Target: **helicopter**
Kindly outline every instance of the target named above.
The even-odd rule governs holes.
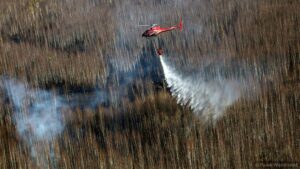
[[[148,37],[146,38],[158,36],[160,34],[164,32],[165,32],[177,29],[182,30],[183,28],[183,24],[182,19],[181,19],[179,24],[176,26],[169,27],[163,28],[156,24],[154,24],[141,35],[144,37]]]
[[[183,28],[183,22],[181,18],[180,21],[178,25],[176,26],[169,27],[165,28],[160,27],[158,24],[154,24],[142,34],[142,36],[148,38],[152,37],[156,37],[160,34],[164,32],[170,31],[172,30],[179,29],[181,32]],[[158,48],[156,51],[158,55],[158,56],[162,56],[163,55],[163,51],[162,48]],[[150,26],[148,25],[139,25],[142,26]]]

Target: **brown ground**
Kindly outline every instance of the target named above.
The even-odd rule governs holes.
[[[107,57],[132,61],[139,55],[147,44],[138,34],[144,29],[133,27],[129,24],[153,23],[156,19],[167,26],[177,22],[179,17],[183,16],[185,28],[182,33],[172,33],[163,35],[164,46],[175,59],[180,67],[198,67],[206,56],[214,58],[222,57],[226,61],[237,60],[250,65],[265,65],[268,70],[259,74],[261,91],[252,99],[241,99],[229,108],[221,119],[214,124],[204,123],[186,107],[179,106],[166,89],[156,91],[150,83],[142,87],[152,91],[146,96],[140,96],[132,102],[125,100],[123,105],[125,112],[119,114],[112,108],[99,107],[95,110],[72,110],[72,117],[67,123],[66,129],[53,143],[56,166],[51,163],[48,143],[36,143],[36,149],[41,154],[36,158],[32,158],[28,146],[19,138],[12,120],[12,109],[5,99],[0,99],[0,168],[178,168],[253,168],[261,162],[279,162],[293,164],[297,162],[300,168],[300,28],[300,2],[296,0],[226,0],[176,1],[179,5],[174,2],[162,0],[153,2],[142,0],[123,1],[95,0],[56,0],[52,1],[40,0],[1,0],[0,5],[0,75],[8,75],[26,80],[34,86],[46,87],[44,86],[63,87],[81,86],[88,87],[95,86],[97,82],[105,82],[108,70]],[[144,16],[144,15],[160,12],[149,17]],[[134,21],[129,18],[131,13]]]

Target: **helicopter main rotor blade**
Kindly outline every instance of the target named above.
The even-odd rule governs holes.
[[[136,25],[139,26],[144,26],[151,27],[159,25],[157,24],[152,24],[150,25]]]
[[[139,26],[152,26],[150,25],[136,25]]]

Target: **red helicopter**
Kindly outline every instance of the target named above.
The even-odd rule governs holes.
[[[169,27],[165,28],[161,28],[159,25],[155,24],[153,25],[142,34],[143,37],[152,37],[157,36],[161,33],[169,31],[176,29],[182,30],[183,28],[183,24],[182,19],[181,19],[179,24],[176,26]]]
[[[154,24],[142,34],[143,37],[147,37],[147,38],[159,36],[158,35],[161,33],[169,31],[176,29],[179,29],[181,31],[183,28],[183,24],[182,19],[181,19],[179,24],[176,26],[174,26],[166,28],[161,28],[159,25],[155,24]],[[156,51],[158,55],[158,56],[162,56],[163,55],[163,51],[162,48],[158,48]]]

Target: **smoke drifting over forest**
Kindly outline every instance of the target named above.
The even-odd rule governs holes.
[[[4,85],[4,88],[13,106],[14,114],[14,120],[16,125],[16,129],[26,142],[30,143],[31,141],[38,140],[45,140],[49,141],[57,135],[61,133],[64,127],[64,120],[62,116],[61,109],[68,106],[61,97],[44,90],[34,89],[30,89],[30,87],[19,81],[14,79],[1,78]]]
[[[64,168],[68,169],[81,168],[252,168],[256,161],[299,161],[299,119],[300,97],[299,93],[300,61],[300,28],[300,1],[239,0],[41,0],[1,0],[0,7],[0,168]],[[176,30],[161,34],[154,38],[145,38],[140,35],[148,28],[139,25],[157,24],[162,27],[176,26],[183,19],[183,31]],[[165,55],[159,58],[155,51],[161,47]]]

